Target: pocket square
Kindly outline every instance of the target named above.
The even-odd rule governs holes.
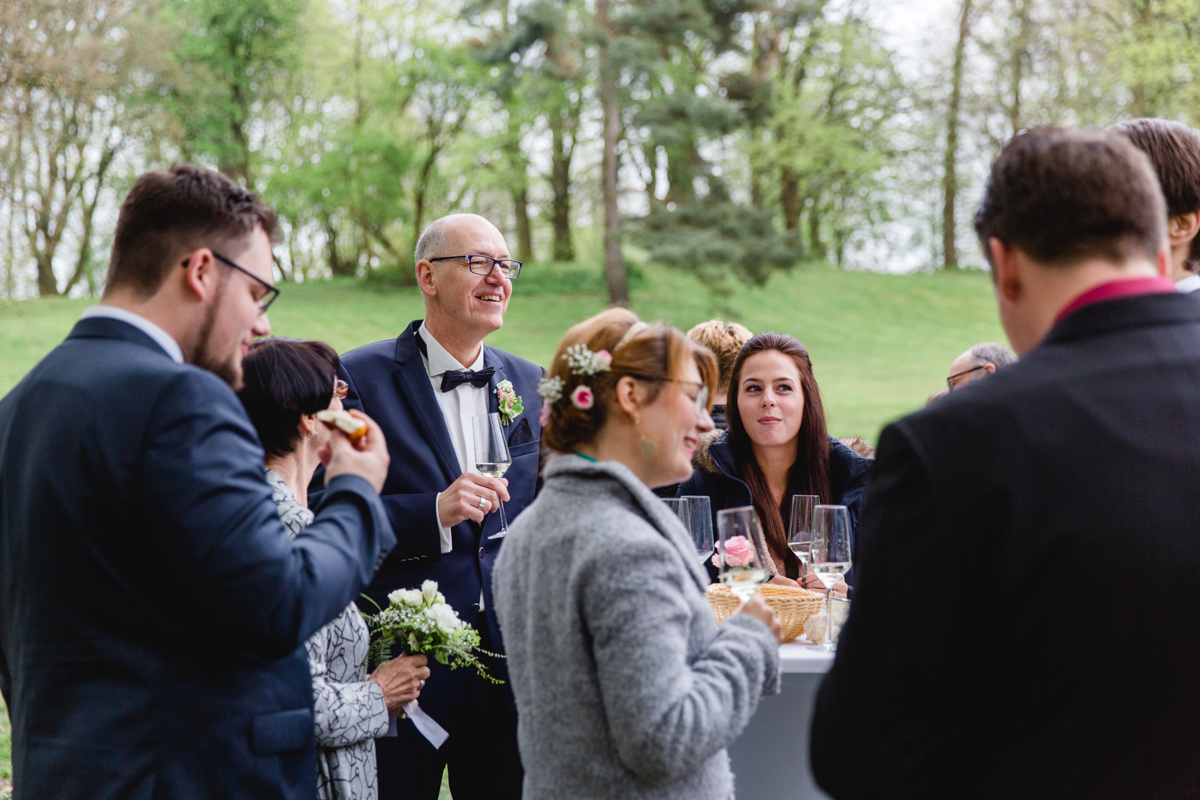
[[[512,447],[534,441],[534,439],[529,421],[527,417],[521,417],[508,438],[508,447]]]

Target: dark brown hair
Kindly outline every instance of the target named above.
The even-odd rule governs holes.
[[[659,323],[650,324],[616,347],[639,319],[629,309],[611,308],[573,326],[560,341],[548,373],[548,377],[563,380],[562,397],[552,405],[551,414],[542,428],[542,435],[547,446],[558,453],[569,453],[592,441],[606,422],[611,406],[615,401],[615,386],[622,376],[632,376],[663,382],[651,384],[648,402],[655,400],[667,380],[678,377],[689,357],[695,361],[702,379],[712,393],[717,377],[716,363],[711,353],[689,340],[676,328]],[[606,350],[613,356],[609,371],[590,376],[573,375],[565,358],[568,348],[581,343],[594,353]],[[587,410],[577,409],[570,399],[572,392],[581,384],[590,387],[594,396],[594,406]]]
[[[118,217],[106,283],[106,291],[116,287],[128,288],[143,296],[153,295],[161,286],[166,276],[183,254],[202,246],[209,246],[231,258],[243,250],[238,244],[260,226],[269,238],[274,239],[277,227],[277,216],[251,192],[213,171],[193,165],[175,165],[168,171],[151,171],[139,176],[123,202]]]
[[[298,428],[302,415],[313,414],[330,406],[339,365],[339,357],[332,347],[323,342],[272,337],[254,343],[243,361],[244,385],[238,394],[267,454],[277,457],[288,456],[299,445],[301,437]]]
[[[1167,207],[1167,213],[1172,217],[1200,211],[1200,131],[1178,121],[1158,119],[1140,118],[1116,124],[1109,129],[1127,137],[1140,150],[1148,156],[1155,170]],[[1200,266],[1200,235],[1190,243],[1188,268],[1195,272]]]
[[[768,332],[754,336],[741,349],[734,364],[729,398],[726,408],[730,438],[737,466],[750,491],[753,504],[762,526],[766,542],[777,562],[784,563],[787,577],[796,578],[799,574],[799,563],[787,547],[786,515],[790,514],[791,497],[795,494],[817,495],[823,505],[833,502],[829,473],[829,440],[822,401],[808,352],[798,340],[788,335]],[[749,357],[768,351],[776,351],[792,358],[798,368],[804,404],[796,458],[790,470],[787,488],[780,504],[776,505],[765,477],[754,456],[751,441],[741,417],[738,403],[742,371]]]
[[[727,323],[719,319],[713,319],[696,325],[687,332],[687,338],[709,349],[717,359],[719,375],[717,388],[719,392],[728,390],[733,364],[741,347],[752,337],[752,333],[744,326],[733,322]]]
[[[1149,160],[1123,136],[1101,130],[1043,127],[1014,136],[992,165],[984,196],[975,218],[975,229],[990,264],[989,238],[994,237],[1048,266],[1070,266],[1093,257],[1118,264],[1137,257],[1154,259],[1165,244],[1166,206]]]

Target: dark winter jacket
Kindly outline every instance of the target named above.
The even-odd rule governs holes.
[[[716,513],[727,508],[752,505],[751,491],[738,471],[728,431],[723,431],[715,440],[709,439],[700,443],[693,460],[696,467],[691,478],[682,484],[676,492],[676,496],[709,496],[713,517],[713,531],[717,531]],[[829,471],[831,491],[835,504],[846,505],[849,513],[853,554],[855,535],[869,478],[872,461],[859,455],[831,436],[829,442],[830,454]],[[853,568],[846,578],[848,584],[853,584]]]

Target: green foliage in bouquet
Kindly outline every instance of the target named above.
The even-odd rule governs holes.
[[[447,604],[435,581],[425,581],[420,589],[399,589],[388,594],[388,605],[375,615],[363,615],[369,628],[375,634],[372,649],[372,663],[376,665],[391,658],[391,648],[398,644],[403,652],[409,654],[424,654],[451,668],[472,667],[482,677],[495,684],[504,682],[489,674],[480,658],[480,654],[498,658],[504,657],[482,649],[480,635],[470,624],[463,623],[451,606]]]

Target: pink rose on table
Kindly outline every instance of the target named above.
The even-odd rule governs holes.
[[[724,560],[729,567],[749,566],[753,558],[753,551],[751,543],[745,536],[734,536],[725,542]]]

